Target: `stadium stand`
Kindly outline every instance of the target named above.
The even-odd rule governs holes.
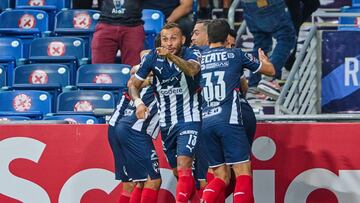
[[[87,54],[90,58],[90,44],[95,28],[100,16],[100,12],[96,10],[91,10],[80,9],[76,10],[62,10],[56,14],[55,19],[54,34],[57,36],[66,36],[79,37],[83,39],[86,43],[86,50],[88,50]]]
[[[145,39],[145,46],[144,44],[145,49],[150,49],[154,48],[154,43],[156,35],[160,32],[165,22],[165,17],[163,13],[161,11],[149,9],[143,9],[142,14],[142,19],[144,22],[144,28],[146,36]]]
[[[40,119],[46,114],[51,112],[52,101],[52,97],[49,93],[44,91],[28,90],[23,90],[19,91],[8,91],[0,92],[0,116],[24,116],[36,119]]]
[[[24,45],[24,57],[28,57],[29,46],[32,40],[36,38],[42,37],[47,30],[48,32],[48,16],[46,12],[37,10],[6,10],[0,14],[0,37],[16,37],[22,40]]]
[[[5,83],[1,86],[11,86],[13,77],[13,71],[16,65],[24,60],[23,55],[23,46],[22,41],[16,38],[8,37],[0,37],[0,64],[3,68],[4,73],[3,74],[7,76],[3,79],[5,79]]]
[[[87,62],[85,44],[84,40],[80,38],[70,37],[47,37],[43,38],[40,38],[33,40],[30,46],[30,52],[29,63],[51,63],[64,64],[68,66],[71,74],[70,77],[70,84],[74,85],[75,81],[75,74],[78,67],[80,65]]]

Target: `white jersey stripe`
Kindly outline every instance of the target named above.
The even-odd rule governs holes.
[[[199,108],[199,104],[200,105],[198,100],[199,94],[194,94],[193,97],[193,106],[192,110],[193,116],[193,121],[196,122],[200,122],[201,120]]]
[[[156,139],[157,136],[159,131],[159,127],[158,123],[159,119],[159,115],[156,113],[151,120],[147,129],[145,130],[147,130],[147,134],[149,135],[154,139]]]
[[[186,78],[184,74],[183,73],[180,82],[181,87],[183,91],[183,107],[184,121],[187,122],[191,122],[192,120],[191,112],[190,107],[190,98],[189,91],[187,87]]]
[[[177,99],[175,95],[173,96],[169,96],[170,102],[170,111],[171,119],[171,123],[174,124],[178,123],[177,116]],[[169,89],[173,88],[169,86]]]
[[[111,118],[109,122],[109,125],[114,126],[115,126],[115,122],[116,122],[119,116],[120,112],[119,112],[125,100],[126,99],[124,95],[121,98],[121,99],[118,105],[117,106],[114,114]]]
[[[144,121],[147,119],[138,119],[132,127],[132,129],[136,130],[137,131],[141,132],[142,128],[144,124]],[[149,108],[149,112],[151,112],[151,111],[154,106],[155,104],[156,106],[156,101],[154,100],[150,105],[148,108]]]
[[[233,99],[231,112],[230,121],[229,123],[232,124],[239,124],[238,117],[238,110],[236,101],[237,99],[237,94],[238,94],[236,90],[234,90],[233,93]]]
[[[165,117],[165,100],[163,95],[159,94],[158,94],[160,101],[158,101],[159,105],[158,106],[158,110],[160,113],[159,118],[160,126],[164,127],[166,126]],[[159,80],[156,76],[156,84],[157,92],[160,92],[161,89],[161,85]]]

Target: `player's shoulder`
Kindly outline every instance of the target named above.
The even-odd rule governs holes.
[[[193,49],[192,50],[200,52],[200,53],[206,50],[207,48],[208,50],[208,46],[199,46],[195,45],[189,48]]]

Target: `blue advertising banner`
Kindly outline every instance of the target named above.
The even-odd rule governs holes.
[[[322,100],[321,104],[323,113],[347,112],[360,111],[360,74],[359,70],[360,62],[360,38],[360,32],[356,31],[325,31],[322,36],[323,39],[322,44]]]

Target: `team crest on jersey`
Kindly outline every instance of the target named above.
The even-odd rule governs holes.
[[[34,28],[36,24],[36,20],[34,16],[29,14],[25,14],[23,15],[22,15],[18,22],[18,27],[24,29],[29,29]]]
[[[64,55],[66,51],[65,46],[63,42],[55,41],[53,42],[52,42],[48,45],[47,52],[48,56],[62,56]]]
[[[25,94],[18,94],[13,100],[13,109],[14,107],[15,111],[22,112],[28,111],[31,107],[32,105],[32,101],[30,97]]]
[[[32,84],[47,84],[48,82],[48,76],[46,72],[42,70],[36,70],[32,72],[29,77],[29,83]]]
[[[96,75],[93,80],[94,83],[101,84],[111,84],[113,83],[112,78],[109,74],[98,74],[100,75]]]
[[[88,112],[93,111],[93,105],[88,101],[78,101],[75,105],[74,107],[74,111],[77,112]]]
[[[89,29],[90,26],[92,21],[90,16],[86,13],[78,13],[80,14],[76,14],[73,19],[73,24],[74,28],[85,29]]]
[[[29,0],[28,4],[31,6],[44,6],[45,4],[45,0]]]
[[[229,58],[235,58],[235,54],[233,53],[228,53],[227,56]]]
[[[249,53],[246,53],[244,54],[246,58],[253,62],[258,63],[259,63],[258,59],[253,56],[253,55]]]
[[[126,0],[113,0],[114,7],[112,11],[113,14],[123,14],[125,12],[125,8],[123,8],[125,1]]]

